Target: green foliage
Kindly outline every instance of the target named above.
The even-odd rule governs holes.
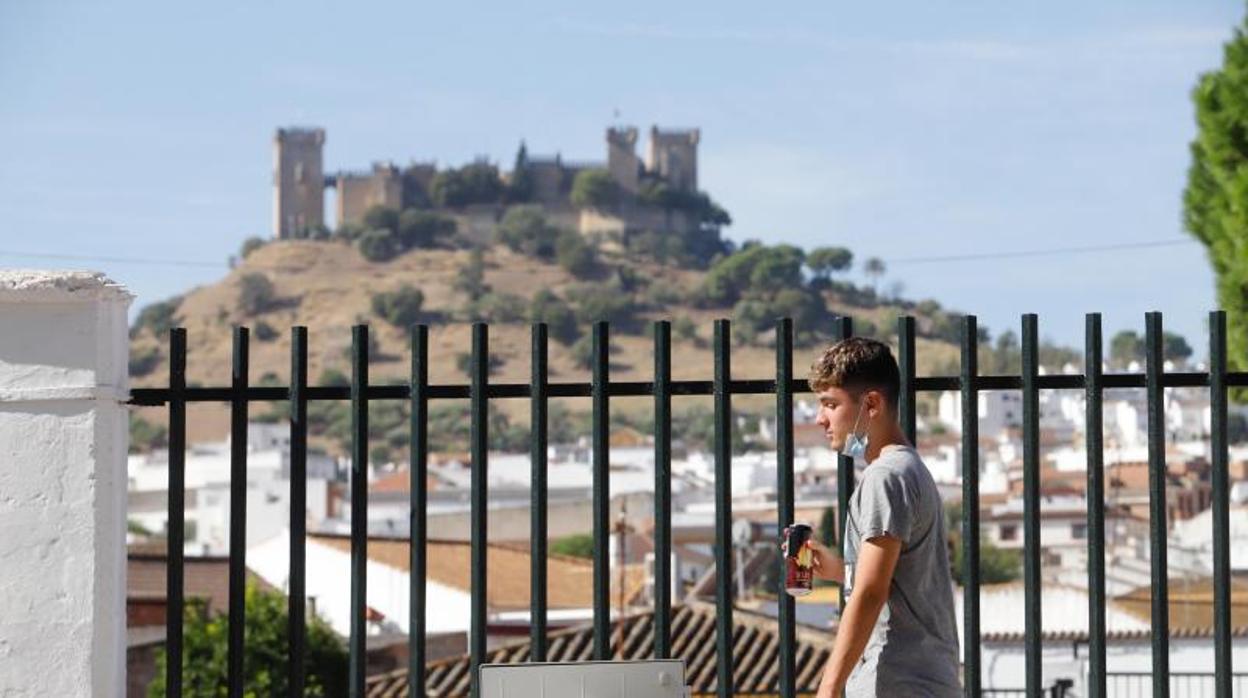
[[[271,324],[262,320],[257,322],[254,328],[254,333],[258,341],[265,342],[275,341],[279,337],[279,333]]]
[[[826,278],[833,273],[846,271],[851,267],[853,257],[851,251],[843,247],[820,247],[812,250],[806,256],[806,264],[815,278]]]
[[[577,278],[584,278],[590,276],[597,268],[597,256],[594,248],[577,232],[564,230],[559,233],[556,242],[556,260],[559,265]]]
[[[495,231],[496,240],[516,252],[546,260],[555,259],[557,241],[560,235],[560,229],[548,223],[541,206],[533,205],[509,207]]]
[[[636,313],[639,309],[629,295],[609,286],[587,284],[579,287],[571,295],[575,298],[576,314],[579,321],[586,326],[598,321],[607,321],[619,326],[625,330],[631,331],[636,329]]]
[[[397,235],[389,229],[383,228],[374,228],[368,230],[357,239],[357,247],[363,257],[372,262],[386,262],[397,256],[401,250]]]
[[[132,412],[130,416],[129,431],[129,453],[144,453],[167,446],[167,429],[163,425],[153,424],[145,420]]]
[[[720,306],[732,305],[748,293],[762,294],[773,293],[784,288],[797,288],[803,286],[802,269],[805,256],[801,249],[790,245],[779,245],[772,247],[760,245],[749,247],[724,258],[713,265],[703,281],[703,296],[713,304]]]
[[[139,313],[131,330],[131,337],[137,336],[143,329],[147,329],[151,334],[159,339],[168,333],[176,324],[176,314],[182,301],[182,296],[175,296],[167,300],[153,303],[143,308]]]
[[[239,280],[239,307],[245,315],[253,316],[274,307],[277,298],[275,289],[272,283],[265,275],[258,273],[249,273],[242,276]]]
[[[505,196],[507,203],[526,203],[532,200],[534,188],[534,183],[526,146],[522,140],[518,149],[509,181],[508,180]]]
[[[687,316],[682,316],[675,319],[672,324],[672,330],[673,336],[679,340],[697,344],[699,339],[697,332],[697,327],[693,320]]]
[[[836,537],[835,537],[838,521],[835,507],[830,506],[824,509],[817,534],[820,541],[829,548],[836,549]]]
[[[620,191],[615,181],[606,170],[598,169],[587,169],[578,173],[574,179],[570,197],[573,205],[583,208],[591,208],[601,210],[610,210],[618,204],[620,199]]]
[[[681,190],[660,182],[651,182],[643,187],[639,195],[640,201],[645,204],[673,211],[682,211],[692,214],[702,226],[717,228],[731,225],[731,217],[728,212],[712,200],[706,193]]]
[[[583,558],[592,558],[594,550],[592,534],[574,534],[553,540],[550,544],[550,553],[555,554]]]
[[[453,285],[456,290],[465,293],[468,297],[470,302],[475,302],[483,295],[489,291],[489,286],[484,282],[485,268],[484,254],[482,248],[476,247],[471,250],[467,263],[461,267]]]
[[[576,341],[580,333],[576,315],[572,308],[558,296],[548,289],[541,289],[531,299],[529,307],[529,321],[547,323],[549,336],[566,345],[571,345]]]
[[[1021,556],[1018,551],[998,548],[985,541],[981,541],[979,554],[980,562],[979,568],[981,584],[996,584],[1014,581],[1021,576]],[[952,576],[956,584],[963,584],[962,570],[964,563],[964,554],[960,538],[955,543],[950,563]]]
[[[1115,334],[1110,340],[1110,360],[1117,368],[1124,368],[1133,361],[1143,363],[1146,359],[1146,339],[1132,330],[1124,330]],[[1173,361],[1177,363],[1184,363],[1191,357],[1193,350],[1182,335],[1165,331],[1162,335],[1162,346],[1163,360]]]
[[[153,372],[159,364],[162,356],[160,349],[152,346],[142,348],[132,349],[130,355],[128,365],[129,373],[131,377],[140,377],[145,376]]]
[[[513,294],[493,292],[483,294],[472,306],[474,319],[498,323],[512,323],[524,321],[527,317],[527,304],[525,299]]]
[[[373,313],[385,320],[395,327],[406,328],[418,322],[421,316],[424,299],[424,293],[419,289],[405,284],[395,291],[378,293],[372,296],[371,303]]]
[[[259,237],[248,237],[242,244],[239,255],[239,259],[245,259],[253,252],[266,244],[266,240]]]
[[[287,602],[283,594],[262,590],[250,583],[245,594],[245,614],[243,672],[248,696],[290,696],[290,688],[287,684],[286,658],[289,652]],[[201,601],[188,601],[185,614],[183,644],[183,694],[189,698],[215,698],[225,695],[228,663],[228,615],[220,613],[210,616],[206,615]],[[326,623],[315,617],[308,620],[304,659],[307,674],[306,695],[327,697],[347,695],[347,653],[341,642]],[[151,698],[162,698],[166,691],[165,681],[167,657],[163,649],[158,652],[156,673],[147,694]]]
[[[1191,158],[1184,198],[1184,220],[1186,229],[1204,244],[1214,273],[1219,307],[1227,313],[1228,369],[1248,370],[1248,255],[1244,252],[1248,244],[1248,144],[1248,22],[1244,22],[1224,46],[1222,68],[1203,74],[1192,94],[1196,110],[1198,133],[1190,148]],[[1236,391],[1237,400],[1244,397],[1242,391]]]
[[[400,212],[397,223],[397,238],[400,245],[404,250],[433,248],[447,243],[456,234],[457,226],[453,219],[431,212],[410,208]]]
[[[333,368],[325,368],[322,372],[316,385],[324,387],[346,387],[350,385],[350,377],[341,371]]]
[[[374,205],[367,210],[364,215],[362,221],[363,225],[366,230],[385,230],[395,234],[398,229],[399,213],[393,209],[378,205]]]
[[[714,411],[700,404],[681,412],[674,412],[672,419],[672,434],[674,439],[680,438],[689,449],[697,448],[710,453],[714,446]],[[733,455],[744,454],[747,446],[742,429],[733,429],[731,433]],[[740,415],[734,411],[734,422]]]
[[[459,371],[464,374],[470,376],[472,368],[472,352],[461,352],[456,355],[456,365]],[[504,362],[502,358],[494,354],[490,354],[487,361],[487,375],[494,375],[503,366]]]
[[[498,203],[503,197],[503,184],[496,166],[484,161],[478,161],[458,169],[443,170],[436,175],[431,186],[431,197],[435,206],[456,208],[481,203]]]

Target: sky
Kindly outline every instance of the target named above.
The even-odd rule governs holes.
[[[102,271],[137,294],[135,308],[217,280],[245,237],[271,234],[272,137],[278,126],[311,125],[326,128],[325,169],[365,169],[373,160],[431,160],[454,166],[483,155],[508,167],[522,138],[533,155],[560,153],[568,160],[605,160],[604,129],[614,123],[664,127],[700,127],[699,184],[732,213],[731,240],[850,247],[858,260],[879,256],[888,268],[880,287],[972,314],[994,333],[1019,328],[1021,313],[1038,313],[1041,337],[1081,348],[1085,313],[1102,312],[1106,337],[1123,328],[1143,332],[1144,312],[1155,309],[1204,356],[1207,312],[1217,307],[1205,251],[1181,229],[1181,199],[1195,126],[1189,92],[1200,74],[1221,64],[1221,47],[1244,17],[1244,5],[1230,0],[989,2],[802,3],[782,9],[738,2],[321,3],[164,3],[0,1],[0,267],[87,268]]]

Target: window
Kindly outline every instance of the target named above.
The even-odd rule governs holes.
[[[1014,541],[1018,539],[1018,526],[1015,524],[1002,524],[999,529],[999,539],[1003,541]]]
[[[1087,538],[1087,527],[1085,523],[1073,523],[1071,526],[1071,537],[1074,539],[1082,540]]]

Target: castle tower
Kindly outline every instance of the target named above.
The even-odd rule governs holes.
[[[274,139],[274,209],[273,232],[275,238],[291,237],[302,231],[323,225],[324,206],[323,147],[325,140],[324,129],[278,129]]]
[[[683,191],[697,191],[697,148],[700,137],[699,129],[685,130],[661,131],[656,125],[651,128],[647,165],[647,169],[667,182],[670,186]]]
[[[612,178],[621,189],[627,192],[635,194],[638,190],[640,163],[635,151],[638,134],[637,128],[632,127],[625,128],[608,128],[606,138],[608,147],[607,168]]]

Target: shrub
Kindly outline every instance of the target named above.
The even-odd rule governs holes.
[[[580,234],[572,231],[561,231],[558,236],[556,244],[556,257],[558,264],[574,276],[578,278],[583,278],[593,273],[597,265],[596,253],[593,247],[587,243]]]
[[[529,310],[529,317],[532,322],[547,322],[549,335],[565,345],[570,345],[578,339],[579,329],[575,313],[564,301],[552,292],[546,289],[541,289],[531,300]]]
[[[408,327],[418,322],[421,316],[424,296],[420,289],[405,284],[395,291],[378,293],[372,296],[371,303],[373,313],[382,318],[394,326],[404,328]]]
[[[239,299],[240,309],[248,316],[259,314],[269,309],[275,304],[276,294],[273,284],[265,275],[257,273],[250,273],[242,276],[239,281],[240,294]]]
[[[129,373],[131,377],[138,377],[145,376],[153,372],[160,362],[161,358],[161,353],[158,347],[150,347],[132,350],[128,363]]]
[[[400,251],[395,234],[386,229],[380,228],[367,230],[358,240],[357,245],[360,252],[367,260],[374,262],[383,262],[388,261],[398,255]]]
[[[159,338],[166,334],[175,324],[176,320],[175,316],[182,300],[181,296],[176,296],[165,301],[157,302],[144,307],[139,313],[131,330],[131,337],[136,336],[144,328],[148,329],[155,337]]]
[[[279,332],[267,322],[263,321],[259,321],[254,328],[255,335],[258,340],[264,342],[269,342],[278,338]]]

